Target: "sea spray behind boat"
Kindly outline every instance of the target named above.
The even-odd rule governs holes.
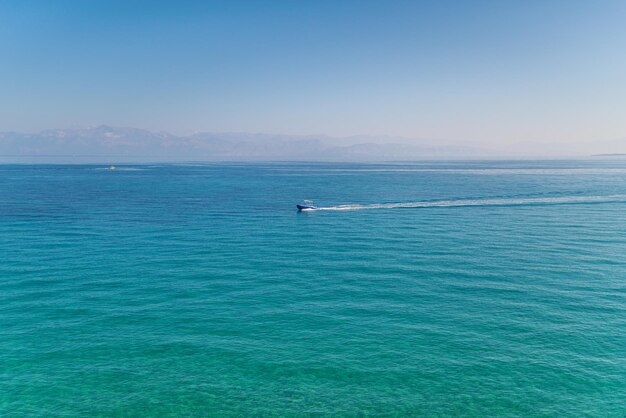
[[[626,201],[626,195],[609,195],[605,196],[566,196],[534,198],[507,198],[485,199],[473,199],[430,201],[395,203],[367,204],[352,204],[323,207],[297,205],[299,210],[337,211],[349,211],[379,209],[418,208],[443,207],[484,206],[511,206],[534,205],[577,204],[584,204],[622,202]]]

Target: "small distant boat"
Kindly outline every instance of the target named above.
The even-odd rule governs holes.
[[[299,212],[300,211],[310,211],[319,209],[317,207],[313,205],[313,201],[309,200],[304,200],[302,204],[297,204],[296,206]]]
[[[116,166],[112,165],[108,167],[109,172],[110,171],[112,171],[116,170]]]

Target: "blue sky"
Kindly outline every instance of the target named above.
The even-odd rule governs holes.
[[[3,0],[0,9],[0,130],[36,131],[47,128],[108,124],[184,133],[195,131],[239,131],[293,134],[368,135],[394,135],[450,141],[513,143],[520,140],[560,142],[626,138],[626,1],[602,1],[346,1],[69,1]]]

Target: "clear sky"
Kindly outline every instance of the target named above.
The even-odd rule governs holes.
[[[626,138],[626,0],[458,1],[369,1],[365,0],[205,1],[71,1],[1,0],[0,5],[0,130],[35,131],[47,128],[81,127],[104,124],[186,133],[194,131],[225,131],[344,135],[398,135],[417,138],[505,143],[524,140],[560,142]]]

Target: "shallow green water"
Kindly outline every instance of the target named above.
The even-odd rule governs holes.
[[[234,416],[371,415],[394,416],[626,416],[626,164],[617,162],[477,162],[380,165],[316,164],[243,164],[124,166],[113,172],[94,166],[0,166],[0,416]],[[309,197],[328,210],[296,214],[294,204]]]

